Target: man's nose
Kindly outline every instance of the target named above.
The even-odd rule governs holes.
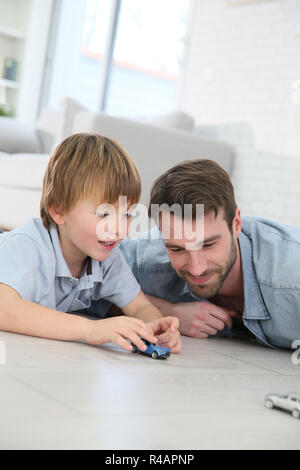
[[[197,277],[201,276],[207,269],[208,265],[206,260],[198,253],[200,252],[192,252],[192,250],[189,254],[189,260],[186,269],[192,276]]]

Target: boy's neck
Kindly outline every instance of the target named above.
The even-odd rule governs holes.
[[[59,226],[58,225],[57,230],[62,251],[63,256],[71,273],[74,278],[79,278],[86,264],[88,257],[87,255],[83,253],[69,240],[67,236],[64,232],[63,227]]]

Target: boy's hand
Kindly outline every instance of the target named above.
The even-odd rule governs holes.
[[[172,353],[180,353],[182,346],[180,334],[178,329],[179,327],[179,319],[175,317],[162,317],[164,318],[157,319],[153,321],[146,324],[151,327],[154,335],[156,336],[160,343],[169,348]]]
[[[153,335],[153,330],[141,320],[134,318],[129,318],[125,316],[116,317],[100,320],[91,320],[85,336],[85,340],[88,344],[97,345],[109,342],[113,342],[128,351],[132,351],[132,347],[128,340],[136,345],[142,351],[146,350],[146,347],[144,343],[140,338],[141,337],[153,343],[157,343],[157,338]]]

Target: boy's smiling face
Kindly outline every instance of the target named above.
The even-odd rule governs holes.
[[[104,203],[99,206],[92,202],[85,200],[77,203],[70,211],[63,215],[56,213],[51,214],[58,226],[59,237],[63,253],[71,272],[81,270],[87,257],[100,261],[105,260],[122,239],[126,238],[129,232],[130,220],[129,208],[127,204],[118,204],[113,205]]]

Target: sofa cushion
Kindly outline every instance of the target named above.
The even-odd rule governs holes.
[[[40,217],[40,202],[41,194],[40,190],[34,189],[28,189],[3,186],[0,183],[0,224],[2,228],[11,229],[23,224],[29,219],[33,217]]]
[[[27,154],[7,155],[7,158],[4,158],[4,154],[2,152],[0,160],[0,184],[2,187],[21,188],[39,190],[42,188],[43,177],[48,163],[49,158],[49,154]]]
[[[41,151],[41,146],[38,137],[35,132],[33,128],[14,118],[0,117],[0,149],[2,152],[6,152],[10,154],[17,153],[36,153]]]
[[[188,131],[192,132],[194,130],[195,122],[193,117],[181,111],[175,111],[166,114],[156,115],[146,118],[141,119],[141,121],[147,123],[158,126],[166,127],[172,129]]]
[[[74,119],[73,133],[78,132],[95,132],[117,140],[127,150],[134,160],[141,174],[142,184],[142,191],[141,202],[146,205],[149,199],[150,189],[155,179],[168,169],[176,164],[185,160],[200,158],[207,158],[215,160],[223,166],[227,171],[231,172],[233,162],[234,154],[233,148],[228,144],[215,142],[200,138],[192,133],[181,131],[177,131],[165,128],[158,127],[128,119],[110,116],[103,113],[79,112]]]

